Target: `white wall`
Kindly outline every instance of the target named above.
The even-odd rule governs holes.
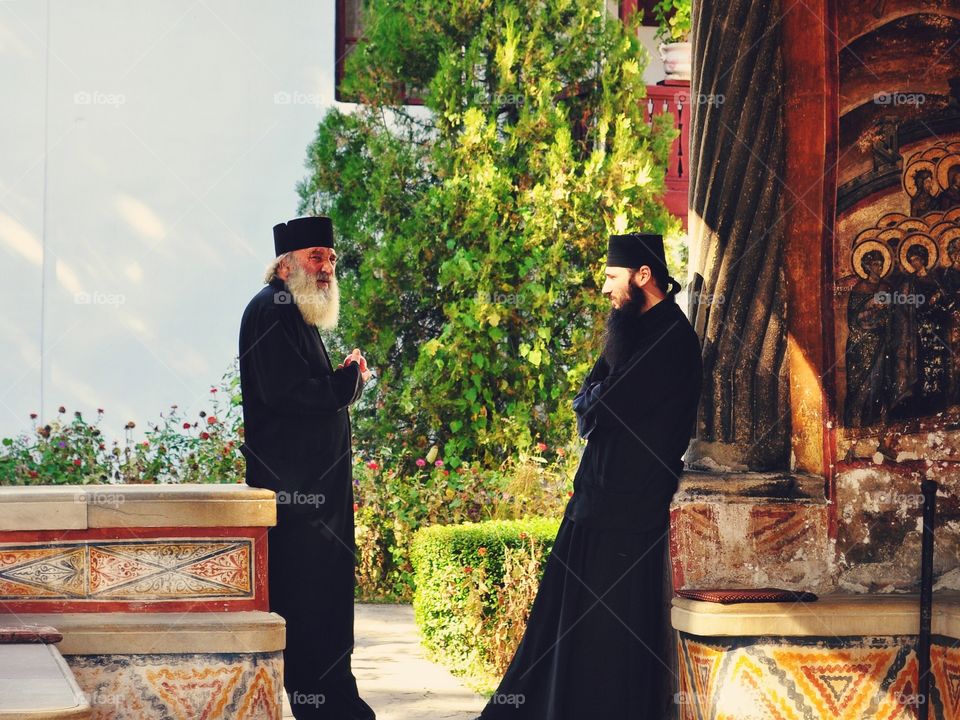
[[[0,437],[29,429],[31,410],[53,419],[60,404],[92,416],[100,406],[106,410],[104,428],[118,436],[129,418],[141,428],[173,402],[197,412],[236,352],[239,319],[246,302],[260,287],[263,268],[273,255],[271,225],[296,215],[295,183],[304,175],[305,150],[323,113],[333,102],[334,0],[163,0],[0,0],[0,85],[3,101],[0,116],[0,304]]]
[[[334,0],[0,0],[0,159],[0,262],[3,268],[0,301],[0,438],[28,430],[30,411],[51,420],[60,404],[93,418],[98,407],[105,408],[104,429],[118,438],[127,419],[137,421],[139,432],[172,403],[196,413],[236,353],[239,317],[249,297],[260,288],[263,268],[272,256],[272,224],[296,215],[295,183],[304,175],[305,150],[324,111],[333,104]],[[641,37],[651,54],[648,83],[663,78],[651,27],[641,29]]]

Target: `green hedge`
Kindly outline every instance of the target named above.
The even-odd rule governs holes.
[[[534,518],[530,519],[429,526],[419,530],[414,537],[411,557],[415,575],[414,611],[425,645],[434,657],[458,674],[472,676],[475,686],[492,690],[489,684],[505,670],[523,633],[528,613],[559,527],[559,519]]]

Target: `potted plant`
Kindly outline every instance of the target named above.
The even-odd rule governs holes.
[[[691,0],[658,0],[652,9],[659,26],[656,36],[661,42],[659,49],[664,65],[667,80],[689,80],[691,71],[691,46],[689,40],[692,19],[691,14]]]

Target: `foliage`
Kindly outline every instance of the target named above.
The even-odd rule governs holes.
[[[692,25],[692,15],[691,0],[660,0],[651,8],[659,26],[656,36],[665,42],[684,42],[688,40]]]
[[[210,411],[200,411],[197,419],[191,421],[183,416],[175,405],[144,433],[145,439],[136,443],[133,438],[134,421],[127,422],[124,444],[114,440],[108,445],[99,426],[105,412],[99,408],[95,422],[86,421],[79,411],[68,421],[66,408],[61,406],[58,419],[40,426],[35,413],[31,414],[32,431],[13,438],[4,438],[0,447],[0,485],[191,482],[242,482],[244,477],[243,459],[239,452],[242,435],[242,416],[238,374],[235,366],[223,376],[219,385],[210,388]]]
[[[560,517],[571,490],[575,464],[562,448],[551,450],[541,442],[532,453],[507,461],[497,470],[482,470],[474,465],[464,464],[451,471],[434,447],[423,457],[415,458],[406,453],[393,454],[384,450],[375,461],[358,458],[354,473],[358,596],[363,599],[409,600],[413,595],[415,583],[411,555],[411,545],[417,531],[422,527],[494,519],[514,519],[531,516]]]
[[[455,672],[490,682],[505,670],[523,634],[530,608],[559,526],[559,520],[538,518],[518,521],[496,521],[424,528],[417,533],[412,550],[412,559],[416,573],[415,615],[426,646],[432,654]]]
[[[368,454],[385,445],[416,454],[440,445],[451,470],[466,462],[496,468],[504,458],[528,452],[537,440],[563,446],[572,440],[571,398],[598,349],[606,303],[599,293],[608,234],[634,229],[670,233],[680,228],[659,202],[668,150],[675,133],[666,117],[648,127],[644,115],[646,53],[636,38],[636,17],[627,26],[607,16],[602,0],[548,0],[535,8],[515,0],[371,0],[365,4],[363,36],[348,59],[343,90],[360,103],[348,110],[335,108],[325,116],[308,151],[309,176],[299,185],[301,212],[330,214],[337,228],[344,306],[339,333],[343,346],[361,346],[380,376],[364,410],[356,413],[355,439]],[[408,93],[421,98],[424,108],[403,105]]]

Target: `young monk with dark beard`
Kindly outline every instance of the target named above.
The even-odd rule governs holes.
[[[699,339],[673,298],[680,285],[668,275],[662,239],[659,235],[635,234],[611,236],[603,293],[611,302],[604,350],[573,401],[580,435],[588,441],[574,480],[574,488],[534,602],[523,639],[501,683],[481,715],[481,720],[658,720],[669,717],[668,656],[664,647],[663,568],[671,498],[676,491],[700,396],[702,368]]]

